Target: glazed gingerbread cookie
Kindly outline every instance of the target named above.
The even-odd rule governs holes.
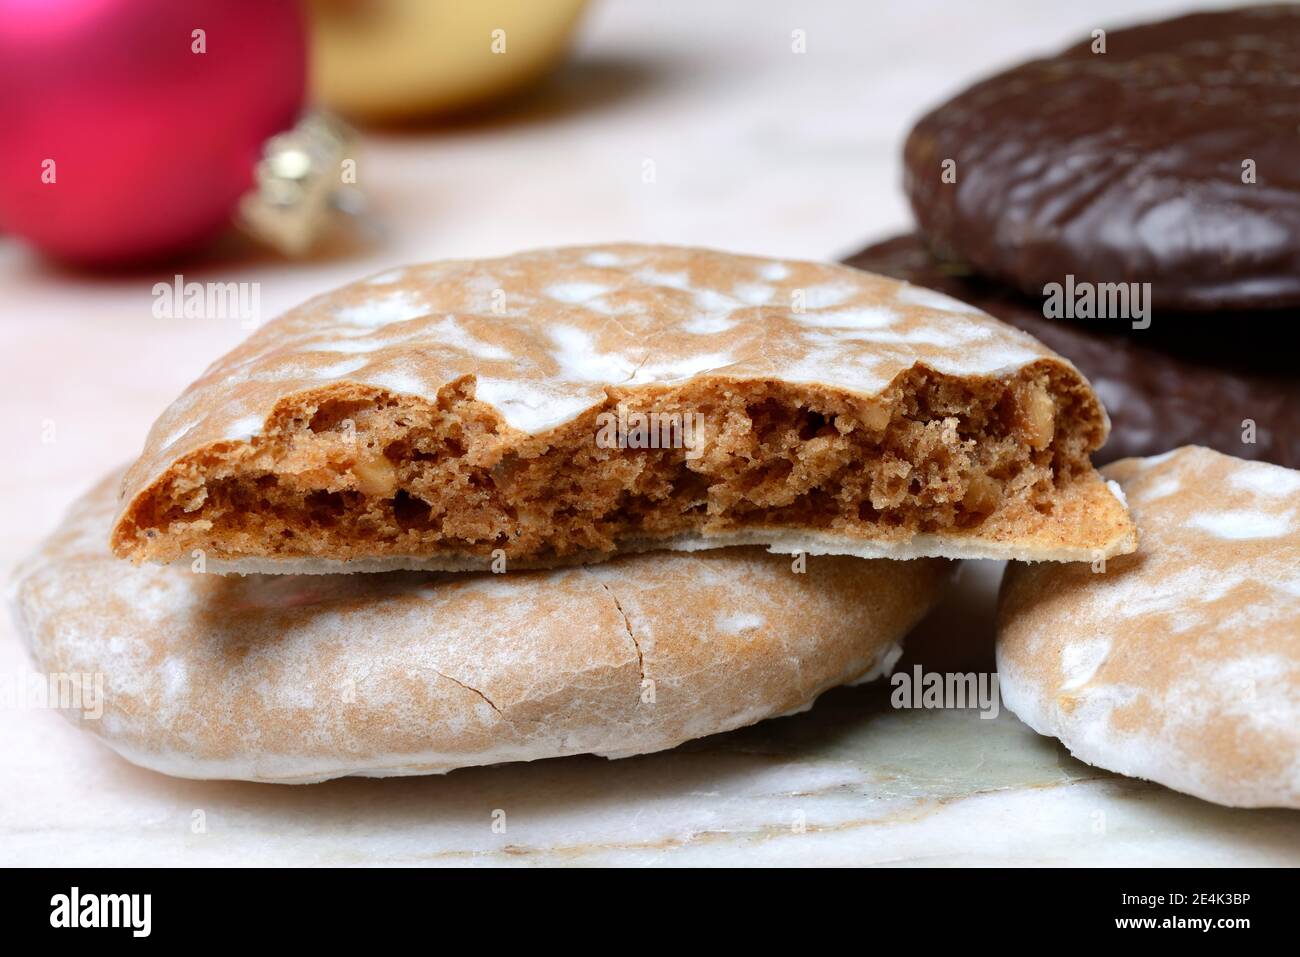
[[[120,476],[113,476],[75,505],[61,527],[17,572],[14,601],[19,629],[42,673],[101,678],[71,717],[135,764],[180,776],[305,783],[339,776],[433,774],[459,767],[587,753],[616,757],[650,752],[808,707],[824,689],[887,671],[899,654],[898,643],[941,595],[951,563],[937,559],[900,562],[833,557],[790,559],[747,548],[625,556],[597,565],[548,570],[461,574],[418,572],[328,576],[218,576],[188,564],[134,566],[113,557],[106,546]]]
[[[521,568],[600,560],[622,551],[762,544],[776,551],[902,558],[934,556],[1082,560],[1131,551],[1136,540],[1127,513],[1090,466],[1089,454],[1104,442],[1109,425],[1104,410],[1079,370],[1032,338],[948,296],[841,266],[755,258],[697,249],[623,245],[534,251],[494,260],[440,262],[390,271],[318,297],[269,324],[213,366],[162,415],[124,481],[112,541],[118,556],[168,562],[202,551],[213,571],[308,572],[483,568],[498,556]]]
[[[1185,447],[1165,455],[1116,462],[1102,471],[1123,488],[1142,533],[1138,552],[1108,562],[1102,574],[1086,565],[1010,565],[1003,584],[997,652],[1002,698],[1009,709],[1041,734],[1058,737],[1080,760],[1127,775],[1141,777],[1224,805],[1300,807],[1300,473],[1269,464],[1242,461],[1203,448]]]

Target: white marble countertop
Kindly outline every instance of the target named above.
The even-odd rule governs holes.
[[[972,711],[893,711],[880,685],[832,691],[811,711],[656,755],[620,761],[582,758],[461,771],[423,779],[346,780],[308,787],[181,781],[133,768],[48,710],[0,709],[0,864],[740,863],[847,864],[1077,863],[1186,865],[1300,863],[1300,815],[1281,811],[1233,811],[1083,766],[1007,714],[985,721]],[[263,319],[331,285],[404,261],[503,253],[531,246],[622,239],[700,244],[780,256],[832,258],[908,226],[897,158],[906,129],[921,111],[978,76],[1032,53],[1046,52],[1095,28],[1215,3],[1146,0],[833,3],[597,1],[569,66],[532,100],[488,121],[367,135],[359,172],[388,230],[369,252],[290,266],[235,245],[184,269],[186,280],[259,281]],[[135,455],[154,416],[208,364],[247,334],[237,320],[155,319],[150,308],[155,273],[95,277],[54,268],[0,236],[0,358],[10,450],[0,477],[2,574],[51,529],[71,499],[109,468]],[[918,634],[900,667],[990,669],[989,605],[999,569],[968,563],[961,590]],[[0,678],[11,682],[29,666],[7,620],[0,627]],[[806,30],[807,54],[790,52],[794,29]],[[496,809],[506,811],[505,834],[491,828]],[[656,182],[642,183],[644,161],[655,162]]]

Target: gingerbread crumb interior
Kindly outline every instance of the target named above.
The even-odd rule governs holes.
[[[510,560],[546,561],[592,552],[611,552],[622,541],[770,527],[812,528],[859,538],[888,539],[977,528],[993,514],[1048,513],[1059,487],[1092,470],[1087,455],[1104,439],[1101,415],[1085,383],[1051,363],[1034,363],[1005,378],[962,379],[916,367],[900,375],[882,395],[868,399],[813,385],[711,379],[682,385],[609,389],[607,403],[548,433],[532,436],[509,428],[495,408],[475,400],[472,378],[448,385],[434,401],[346,384],[282,400],[258,437],[206,447],[178,462],[132,503],[113,535],[116,554],[159,561],[188,558],[194,548],[216,558],[266,557],[347,559],[389,556],[489,556],[500,548]],[[702,415],[704,442],[696,449],[607,447],[596,439],[621,403],[627,422],[638,412],[668,416]]]

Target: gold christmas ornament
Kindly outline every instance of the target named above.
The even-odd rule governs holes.
[[[354,118],[392,121],[458,111],[481,104],[527,85],[556,64],[566,49],[587,0],[312,0],[311,4],[311,84],[318,103]]]

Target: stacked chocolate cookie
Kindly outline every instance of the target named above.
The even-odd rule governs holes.
[[[160,416],[138,461],[93,490],[17,577],[18,621],[42,670],[105,675],[104,715],[82,724],[132,761],[176,775],[304,782],[348,774],[418,774],[478,764],[590,752],[615,756],[647,752],[809,706],[821,690],[888,670],[903,636],[940,595],[952,557],[1096,562],[1134,551],[1137,537],[1120,493],[1095,472],[1088,457],[1107,438],[1108,418],[1079,370],[1032,338],[949,297],[846,267],[753,258],[695,249],[627,245],[538,251],[495,260],[433,263],[381,274],[316,298],[269,324],[213,366]]]
[[[847,260],[855,266],[945,291],[1031,333],[1075,361],[1104,399],[1115,426],[1099,460],[1157,453],[1192,441],[1238,457],[1300,468],[1300,387],[1289,342],[1300,297],[1300,74],[1300,6],[1287,4],[1197,14],[1116,31],[1102,31],[1052,57],[1026,63],[984,80],[936,108],[917,123],[904,146],[905,184],[919,233],[874,244]]]
[[[929,113],[914,127],[905,147],[906,184],[919,232],[869,246],[847,262],[944,292],[1032,333],[1078,364],[1105,401],[1116,426],[1100,455],[1121,460],[1102,471],[1127,493],[1142,538],[1139,550],[1105,567],[1011,565],[1003,586],[998,658],[1004,701],[1039,732],[1059,737],[1083,760],[1230,805],[1300,807],[1300,473],[1280,466],[1300,467],[1300,387],[1289,333],[1300,296],[1300,6],[1278,5],[1199,14],[1107,33],[984,80]]]

